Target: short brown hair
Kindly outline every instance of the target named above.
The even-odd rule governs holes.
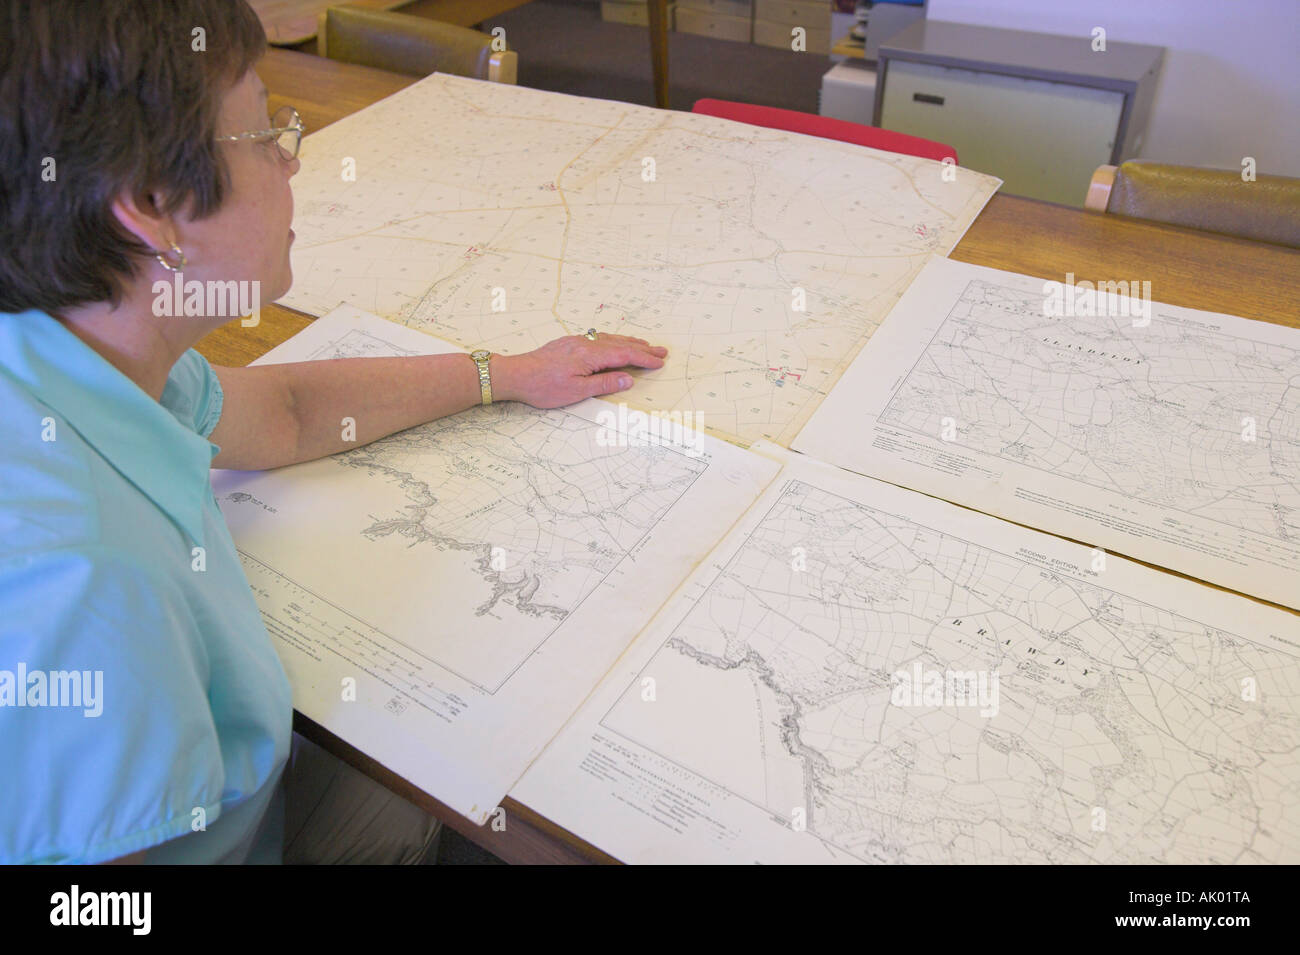
[[[217,211],[230,184],[229,173],[214,139],[222,97],[264,53],[267,39],[255,12],[242,0],[0,0],[0,171],[0,313],[39,309],[49,312],[90,302],[117,302],[143,257],[155,253],[121,227],[110,207],[123,192],[142,202],[155,190],[168,195],[165,213],[173,214],[185,207],[197,218]]]

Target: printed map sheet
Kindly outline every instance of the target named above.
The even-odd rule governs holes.
[[[1090,549],[764,445],[758,447],[787,462],[780,476],[656,618],[551,746],[512,790],[513,797],[626,862],[1203,863],[1300,862],[1300,618],[1115,557],[1094,571]]]
[[[647,373],[626,400],[639,410],[675,410],[697,414],[707,432],[746,446],[762,436],[787,445],[928,258],[954,246],[1001,182],[997,179],[943,163],[709,117],[436,74],[305,139],[302,170],[295,177],[294,287],[282,303],[318,316],[345,302],[469,348],[514,354],[589,328],[642,337],[671,349],[667,367]]]
[[[777,464],[706,436],[688,446],[618,441],[596,416],[611,406],[590,400],[562,410],[541,411],[511,402],[465,411],[324,459],[266,472],[213,471],[213,488],[293,687],[295,708],[479,824],[664,601],[777,472]],[[258,363],[457,351],[453,346],[348,307],[324,316]]]
[[[1153,302],[1149,314],[1085,314],[1057,315],[1041,279],[938,259],[928,265],[796,440],[793,448],[828,462],[1038,528],[1121,553],[1290,607],[1300,608],[1300,330]]]

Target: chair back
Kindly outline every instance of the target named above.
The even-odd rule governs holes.
[[[318,54],[336,60],[416,76],[440,72],[499,82],[515,83],[517,74],[517,55],[512,51],[493,51],[491,37],[474,30],[402,13],[336,5],[320,13],[317,34]]]
[[[954,163],[958,160],[956,152],[951,146],[922,138],[849,121],[786,109],[705,98],[695,102],[692,112],[733,120],[759,126],[794,132],[866,146],[886,151],[942,161],[949,157]]]
[[[1238,171],[1206,169],[1130,159],[1117,167],[1105,206],[1106,212],[1300,248],[1300,178],[1260,175],[1246,182]]]

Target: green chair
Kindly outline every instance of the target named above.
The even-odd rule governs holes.
[[[319,55],[344,62],[379,68],[408,75],[421,76],[442,72],[513,85],[517,78],[517,53],[492,50],[492,37],[474,30],[401,13],[344,6],[330,7],[319,15],[316,49]]]
[[[1252,181],[1244,181],[1240,172],[1171,165],[1132,159],[1117,166],[1105,165],[1098,167],[1089,186],[1084,208],[1292,247],[1300,249],[1300,178],[1259,175]]]

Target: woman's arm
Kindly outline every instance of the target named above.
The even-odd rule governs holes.
[[[341,359],[236,368],[214,367],[224,394],[222,415],[209,440],[221,447],[212,467],[262,470],[310,460],[360,446],[406,428],[470,408],[481,401],[477,365],[464,354],[409,357]],[[489,363],[494,400],[519,400],[541,408],[559,407],[593,396],[617,392],[631,386],[631,375],[611,370],[628,366],[660,368],[667,351],[639,339],[604,334],[595,342],[578,335],[557,339],[534,351],[516,356],[493,355]]]

